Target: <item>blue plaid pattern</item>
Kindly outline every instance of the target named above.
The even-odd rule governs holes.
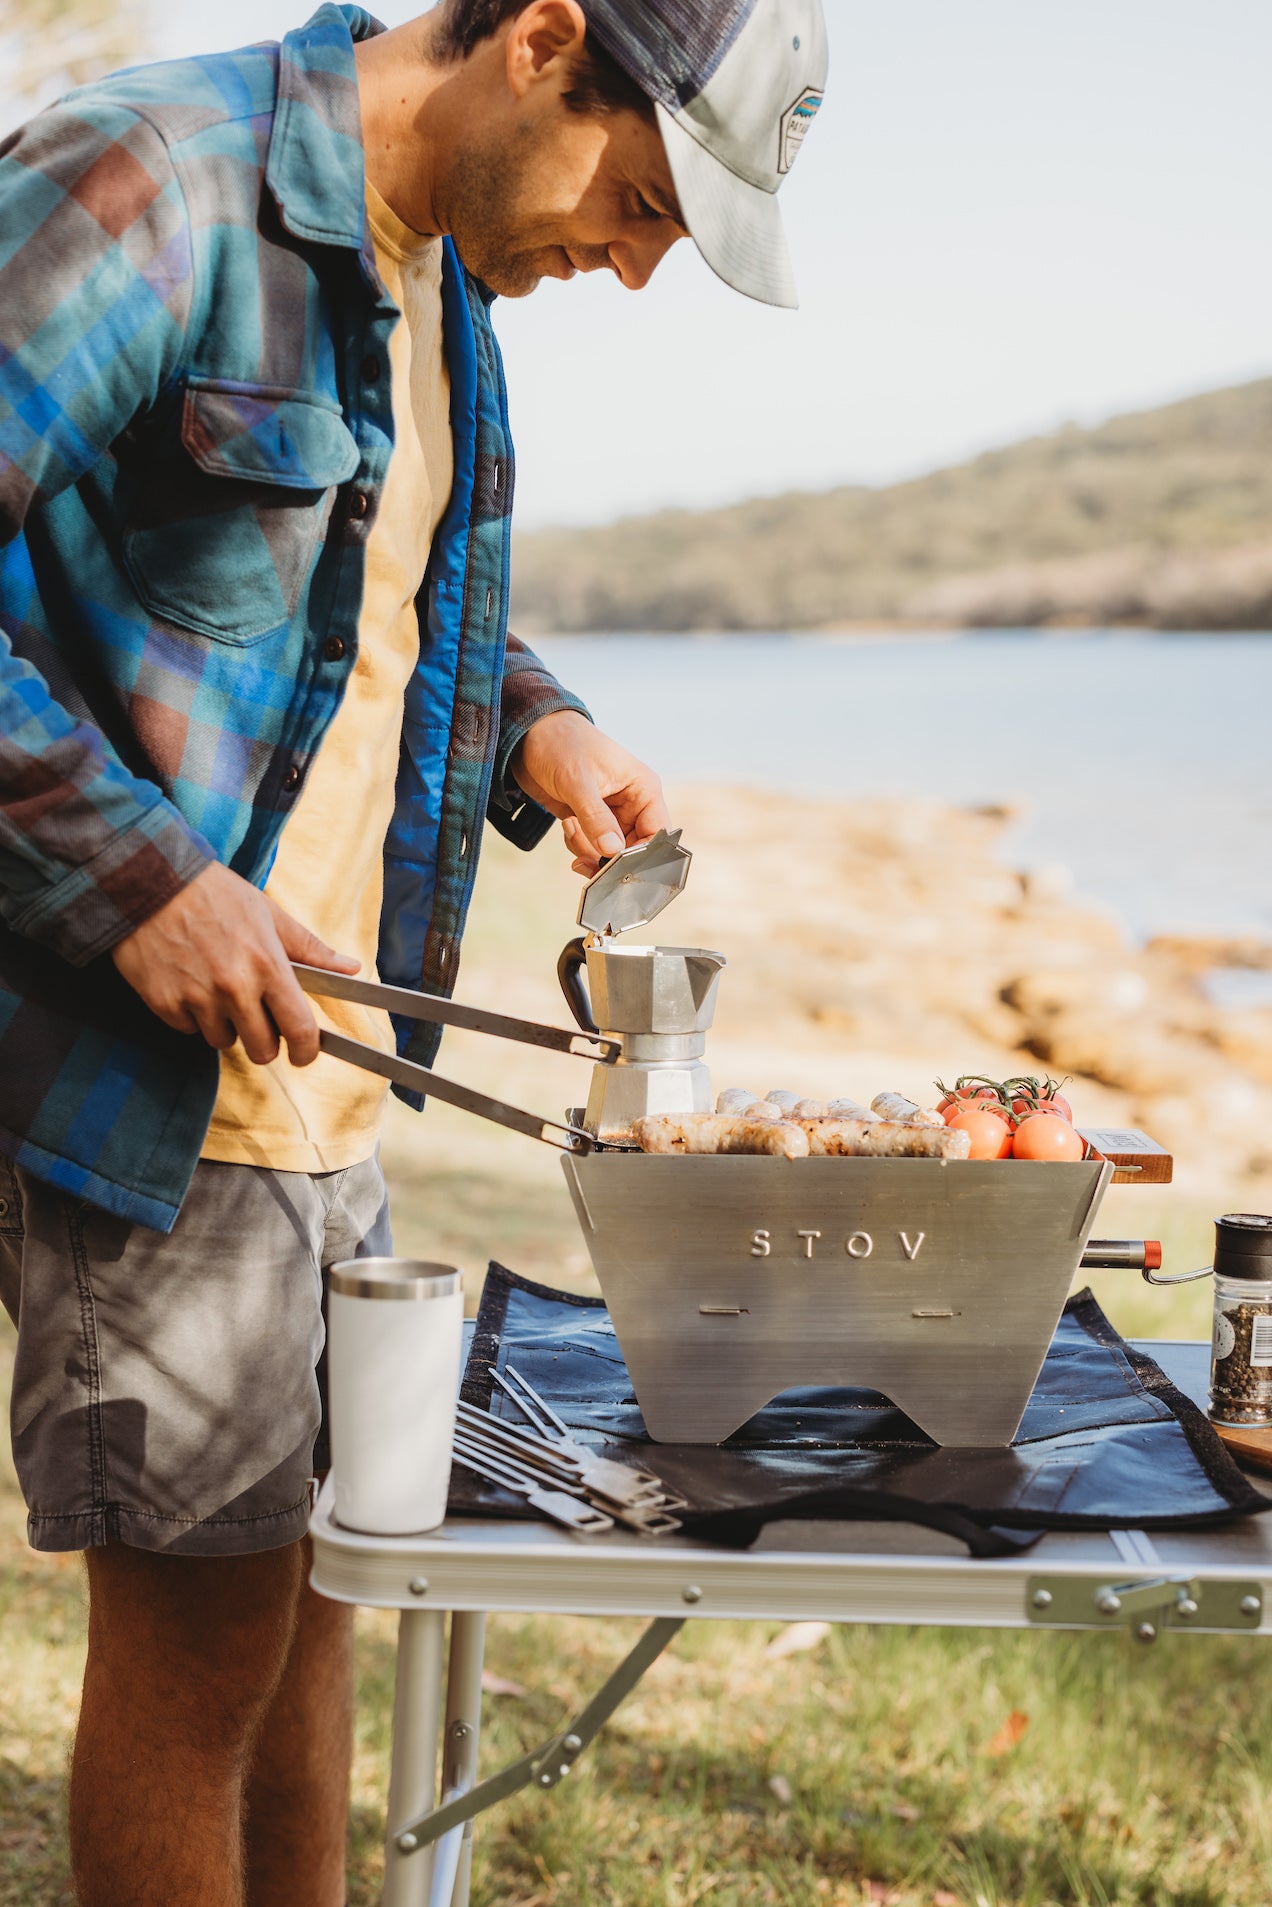
[[[364,171],[353,42],[379,29],[360,8],[326,5],[278,46],[138,69],[73,93],[0,145],[0,1148],[38,1175],[136,1222],[170,1228],[193,1170],[217,1088],[217,1055],[157,1022],[118,977],[108,951],[216,858],[261,884],[355,656],[365,551],[393,446],[387,344],[398,315],[379,279],[364,216]],[[408,693],[396,808],[388,839],[381,972],[390,981],[445,992],[453,986],[484,818],[527,847],[551,824],[512,782],[508,762],[531,722],[555,708],[582,708],[505,629],[512,460],[503,377],[485,295],[446,243],[444,297],[455,450],[455,487],[419,598],[422,657]],[[402,1028],[403,1049],[429,1060],[437,1038]]]

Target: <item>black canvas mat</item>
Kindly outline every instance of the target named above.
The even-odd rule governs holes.
[[[941,1449],[879,1393],[857,1388],[809,1387],[786,1391],[721,1446],[654,1443],[648,1438],[604,1303],[535,1284],[491,1263],[460,1392],[468,1403],[512,1423],[525,1422],[489,1374],[511,1361],[583,1441],[619,1458],[637,1456],[691,1503],[683,1524],[694,1535],[733,1547],[751,1544],[765,1523],[780,1518],[904,1520],[960,1536],[974,1555],[1001,1554],[1026,1547],[1045,1530],[1194,1527],[1219,1524],[1272,1506],[1241,1472],[1199,1408],[1170,1382],[1154,1361],[1119,1337],[1088,1289],[1068,1300],[1014,1445],[1001,1449]],[[455,1467],[450,1509],[457,1514],[533,1515],[519,1499]]]

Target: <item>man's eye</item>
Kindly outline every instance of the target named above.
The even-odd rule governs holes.
[[[662,213],[642,196],[638,195],[637,200],[639,215],[642,219],[657,220],[661,219]]]

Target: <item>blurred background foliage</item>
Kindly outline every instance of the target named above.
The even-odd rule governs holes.
[[[147,50],[149,22],[144,0],[0,0],[0,110],[11,124],[70,88],[137,60]]]

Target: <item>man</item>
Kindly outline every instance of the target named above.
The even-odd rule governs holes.
[[[0,146],[0,1290],[18,1326],[13,1439],[35,1547],[88,1551],[90,1647],[70,1791],[76,1889],[87,1907],[341,1907],[351,1699],[349,1615],[306,1589],[303,1531],[320,1448],[323,1272],[334,1260],[390,1247],[377,1147],[380,1083],[318,1053],[318,1018],[429,1062],[436,1037],[333,1002],[315,1013],[290,972],[294,960],[446,993],[452,987],[484,817],[527,848],[558,818],[583,870],[667,820],[656,776],[610,740],[504,627],[511,456],[490,296],[605,267],[637,290],[686,229],[721,276],[748,294],[789,305],[794,294],[773,195],[821,98],[826,50],[816,0],[448,0],[434,12],[385,34],[359,8],[327,6],[279,46],[134,71],[77,92]]]

